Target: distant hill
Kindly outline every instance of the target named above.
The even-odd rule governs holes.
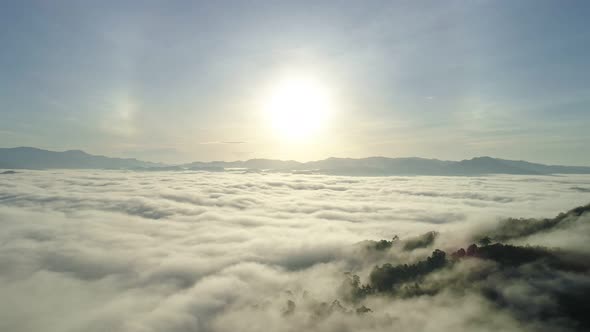
[[[156,167],[163,166],[163,164],[154,163],[141,161],[136,159],[111,158],[102,156],[91,155],[79,150],[72,150],[61,152],[50,151],[29,147],[19,147],[15,148],[0,148],[0,169],[52,169],[56,168],[75,169],[131,169],[149,167]]]
[[[508,174],[546,175],[551,174],[590,174],[590,167],[568,166],[557,166],[532,163],[524,161],[517,161],[486,157],[479,157],[467,160],[457,161],[444,161],[435,159],[415,158],[400,158],[371,157],[362,159],[344,158],[330,158],[322,160],[303,163],[295,161],[286,161],[263,159],[255,159],[244,161],[225,162],[221,161],[211,162],[197,162],[181,165],[182,168],[196,170],[205,170],[209,168],[222,169],[241,168],[251,170],[278,171],[291,171],[339,175],[377,176],[382,175],[463,175]]]
[[[16,148],[0,148],[0,169],[50,169],[54,168],[77,169],[130,169],[152,171],[198,170],[216,172],[220,172],[236,169],[248,171],[314,173],[323,174],[369,176],[394,175],[439,175],[443,176],[462,175],[469,176],[491,174],[519,174],[538,175],[561,174],[590,174],[590,167],[545,165],[521,161],[507,160],[489,157],[480,157],[459,161],[446,161],[434,159],[416,158],[399,158],[373,157],[356,159],[352,158],[332,158],[304,163],[291,160],[286,161],[269,159],[256,159],[228,162],[224,161],[196,162],[180,165],[168,165],[124,158],[113,158],[102,156],[91,155],[79,150],[73,150],[62,152],[49,151],[30,147],[20,147]]]

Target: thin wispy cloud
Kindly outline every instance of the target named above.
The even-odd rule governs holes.
[[[201,142],[197,144],[205,145],[220,144],[245,144],[249,142],[243,141],[210,141],[208,142]]]

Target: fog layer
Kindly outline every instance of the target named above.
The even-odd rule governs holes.
[[[499,331],[583,330],[587,325],[576,311],[584,311],[588,304],[574,295],[589,289],[586,259],[590,257],[590,220],[585,211],[556,220],[542,220],[590,202],[590,176],[397,177],[350,177],[284,174],[242,174],[195,172],[20,171],[0,175],[0,330],[5,331],[272,331]],[[506,252],[512,257],[527,257],[515,263],[503,259]],[[471,243],[480,245],[468,254]]]

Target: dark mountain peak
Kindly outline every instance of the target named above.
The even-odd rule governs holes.
[[[47,151],[45,150],[33,147],[20,146],[22,147],[7,148],[3,148],[0,150],[22,151]]]
[[[44,150],[30,147],[17,147],[0,149],[0,168],[29,169],[49,169],[53,168],[76,169],[127,169],[153,167],[158,167],[164,165],[131,159],[111,158],[103,156],[92,155],[80,150],[70,150],[62,152]]]

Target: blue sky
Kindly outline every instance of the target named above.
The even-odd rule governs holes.
[[[82,149],[87,152],[171,162],[248,159],[257,157],[308,160],[330,157],[415,156],[444,159],[461,159],[484,155],[557,164],[590,165],[590,2],[582,1],[91,1],[2,1],[0,5],[0,146],[33,146],[57,150]],[[268,129],[268,122],[260,110],[273,86],[292,73],[313,77],[329,88],[334,109],[318,135],[301,142],[286,142]]]

